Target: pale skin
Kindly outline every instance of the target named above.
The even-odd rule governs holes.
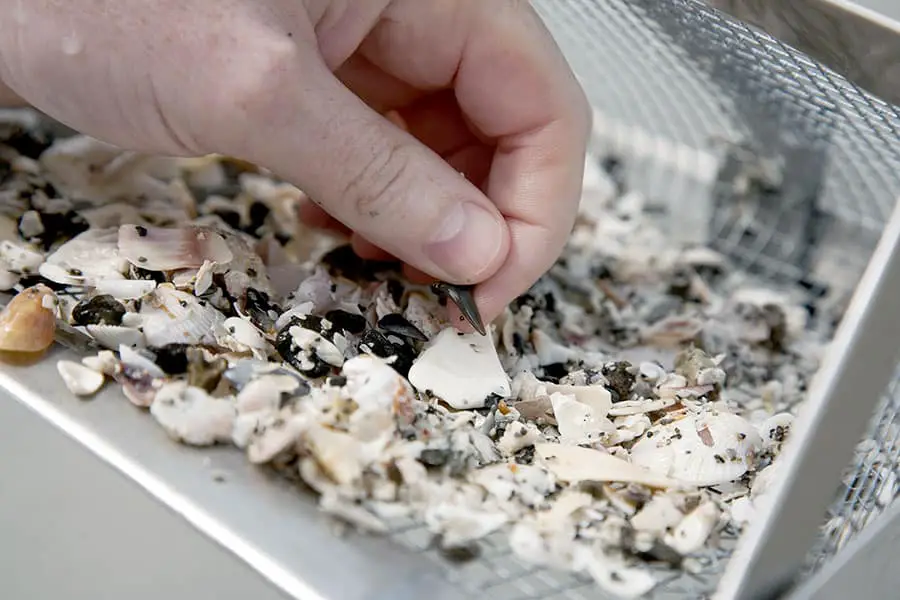
[[[312,200],[300,211],[305,222],[350,233],[356,252],[367,258],[397,257],[411,277],[474,285],[477,303],[486,322],[496,317],[508,302],[527,290],[557,259],[573,225],[580,193],[591,114],[584,94],[549,33],[526,1],[510,0],[59,0],[0,0],[0,97],[6,105],[29,104],[77,130],[125,148],[175,156],[223,153],[261,165],[305,191]]]

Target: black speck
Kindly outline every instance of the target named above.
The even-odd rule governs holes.
[[[723,464],[726,462],[724,458],[720,455],[716,454],[715,456],[714,454],[714,460],[719,464]]]
[[[343,387],[347,382],[347,378],[344,376],[332,376],[328,377],[326,381],[329,386],[336,387]]]
[[[146,263],[148,259],[146,257],[140,256],[136,259],[141,263]]]
[[[148,231],[145,227],[141,226],[137,226],[136,225],[135,230],[139,237],[145,237],[148,235]]]

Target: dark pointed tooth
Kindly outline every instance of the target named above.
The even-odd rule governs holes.
[[[432,289],[435,293],[448,296],[456,305],[464,318],[468,321],[479,334],[484,335],[487,333],[475,301],[473,292],[474,286],[462,286],[450,284],[442,282],[432,284]]]
[[[394,313],[384,315],[377,323],[379,328],[390,333],[393,333],[399,336],[421,341],[428,341],[427,336],[413,324],[400,314]]]

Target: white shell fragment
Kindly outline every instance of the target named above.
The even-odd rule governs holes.
[[[215,330],[225,319],[221,312],[217,310],[208,303],[203,302],[191,294],[178,290],[168,284],[162,284],[146,297],[141,304],[141,324],[146,344],[159,347],[173,343],[192,344],[215,343]]]
[[[103,385],[105,378],[102,373],[75,362],[66,360],[61,360],[57,362],[57,369],[63,381],[68,389],[77,396],[90,396],[97,392]]]
[[[470,409],[482,407],[489,396],[494,395],[505,398],[510,396],[510,381],[501,365],[490,335],[482,336],[475,333],[463,334],[448,327],[439,333],[414,363],[409,373],[409,381],[420,392],[429,392],[440,398],[456,409]]]
[[[206,446],[230,441],[235,415],[235,408],[232,400],[212,398],[202,389],[188,385],[184,382],[178,381],[165,384],[158,390],[150,408],[150,413],[172,438],[189,445],[198,446]]]
[[[715,503],[711,501],[705,501],[692,511],[669,533],[662,539],[666,544],[676,551],[684,555],[694,554],[702,549],[717,523],[721,512]]]
[[[711,412],[703,414],[690,415],[663,425],[657,425],[648,430],[640,440],[635,443],[631,450],[631,460],[655,473],[700,486],[709,486],[735,481],[755,466],[755,460],[762,446],[762,440],[753,425],[737,415],[721,412]]]
[[[658,475],[640,466],[631,464],[626,461],[601,451],[577,446],[566,446],[544,443],[535,445],[536,454],[541,460],[542,464],[559,479],[572,484],[583,481],[637,483],[660,488],[681,487],[680,483],[666,477]]]

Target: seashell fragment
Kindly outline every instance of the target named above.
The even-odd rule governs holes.
[[[230,441],[235,415],[234,403],[230,400],[217,399],[210,396],[202,389],[191,386],[181,380],[164,384],[157,392],[150,407],[150,412],[171,438],[186,444],[197,446],[207,446]]]
[[[103,374],[82,364],[66,360],[61,360],[57,362],[57,369],[63,381],[68,389],[76,396],[89,396],[97,392],[103,385],[105,378]]]
[[[556,444],[543,443],[535,445],[535,451],[544,466],[560,480],[573,484],[582,481],[636,483],[659,488],[682,487],[679,482],[657,474],[649,470],[621,459],[599,450],[577,446],[564,446]]]
[[[18,293],[0,313],[0,350],[15,353],[37,353],[42,352],[51,346],[54,340],[57,314],[57,299],[52,290],[43,284],[37,284]]]
[[[717,523],[720,516],[720,510],[713,501],[704,501],[681,520],[675,528],[663,538],[664,543],[682,555],[692,555],[702,549]]]
[[[112,229],[96,229],[85,231],[65,243],[46,258],[39,271],[42,276],[57,283],[69,285],[83,285],[94,286],[99,282],[107,279],[118,280],[125,279],[127,264],[120,256],[116,244],[116,231]]]
[[[604,433],[612,431],[614,427],[611,421],[596,412],[590,405],[577,401],[574,395],[555,392],[550,395],[550,399],[554,415],[558,425],[561,443],[576,445],[586,443],[592,443],[600,440]]]
[[[208,303],[202,301],[193,295],[176,289],[170,284],[162,284],[143,300],[140,311],[143,333],[148,345],[152,347],[161,347],[172,343],[193,344],[215,343],[214,332],[217,326],[225,321],[225,316]]]
[[[197,227],[165,228],[146,227],[138,225],[122,225],[118,231],[118,251],[123,258],[138,268],[154,271],[171,271],[181,269],[198,269],[207,261],[222,264],[231,263],[233,254],[225,240],[221,235],[207,228]]]
[[[493,394],[503,398],[510,397],[510,381],[500,362],[490,336],[460,333],[451,328],[446,328],[433,338],[424,351],[414,362],[409,372],[409,382],[421,392],[429,391],[456,409],[469,409],[483,407],[487,398]]]
[[[730,413],[712,412],[686,416],[681,419],[652,427],[631,448],[631,461],[656,473],[700,486],[711,486],[736,480],[753,467],[762,445],[762,439],[751,423],[739,416]]]
[[[145,336],[140,330],[128,327],[105,325],[86,325],[85,330],[97,343],[105,348],[112,350],[118,350],[120,346],[135,347],[142,347],[146,346]]]

